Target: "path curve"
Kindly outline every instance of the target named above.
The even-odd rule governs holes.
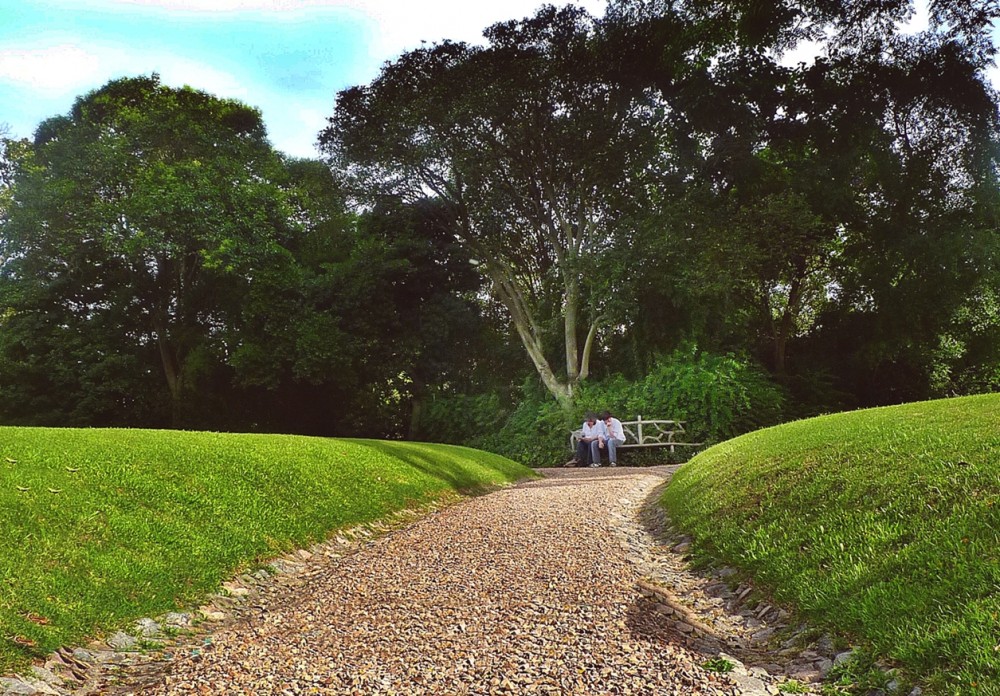
[[[707,656],[690,652],[661,616],[646,609],[637,585],[639,571],[616,535],[615,518],[634,511],[673,471],[668,466],[646,469],[546,470],[544,479],[514,486],[444,509],[370,543],[355,554],[323,562],[300,587],[286,588],[256,615],[214,634],[210,648],[174,661],[158,685],[143,685],[142,694],[692,694],[737,694],[728,678],[700,668]]]

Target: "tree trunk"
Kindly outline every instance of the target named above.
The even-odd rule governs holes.
[[[540,331],[535,322],[528,304],[518,287],[506,276],[502,267],[487,264],[487,269],[498,297],[510,313],[519,337],[545,387],[562,406],[568,410],[572,407],[572,383],[563,383],[557,378],[545,356],[539,335]]]
[[[426,396],[426,389],[421,380],[414,379],[412,383],[412,394],[410,416],[410,420],[407,435],[407,440],[414,441],[418,439],[421,431],[421,420],[423,413]]]
[[[786,366],[787,344],[794,328],[794,321],[800,307],[802,297],[804,269],[800,268],[800,272],[792,281],[789,288],[789,294],[786,306],[780,320],[775,328],[774,337],[774,365],[775,373],[780,381],[784,381],[787,375]]]
[[[598,316],[592,323],[585,341],[580,367],[579,380],[582,381],[587,379],[589,374],[590,359],[597,331],[603,318]]]
[[[567,384],[570,390],[580,381],[580,375],[577,336],[577,321],[579,310],[579,285],[576,278],[568,278],[565,284],[564,323],[564,337],[566,362]]]
[[[167,338],[164,322],[156,322],[154,327],[157,337],[157,342],[171,403],[171,427],[180,428],[182,424],[182,401],[184,389],[184,381],[180,363],[175,351]]]

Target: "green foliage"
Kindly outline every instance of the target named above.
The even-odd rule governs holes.
[[[504,307],[542,381],[554,397],[566,403],[589,368],[589,352],[582,350],[585,335],[620,289],[627,272],[624,255],[610,252],[615,239],[627,237],[626,212],[641,208],[646,191],[639,173],[657,153],[657,113],[653,105],[639,104],[620,82],[607,79],[600,50],[597,21],[580,8],[546,6],[524,20],[499,23],[485,30],[485,47],[447,41],[413,50],[386,64],[375,81],[340,92],[330,126],[319,135],[320,148],[363,200],[378,201],[388,197],[409,202],[432,197],[449,208],[456,222],[455,235],[487,280],[483,289]]]
[[[729,660],[722,657],[716,657],[703,662],[701,666],[704,670],[720,673],[727,673],[733,671],[735,664]]]
[[[193,603],[238,571],[280,553],[320,540],[335,529],[374,520],[400,509],[425,502],[451,491],[469,491],[530,476],[523,467],[495,455],[450,446],[359,440],[336,440],[274,435],[240,435],[167,431],[1,428],[0,433],[0,574],[4,589],[0,610],[0,672],[20,667],[58,647],[145,616],[156,615]],[[35,643],[31,649],[14,641],[17,637]],[[45,617],[49,623],[32,622],[31,616]]]
[[[697,441],[716,442],[765,426],[779,423],[783,417],[784,395],[761,368],[746,360],[732,355],[717,355],[697,350],[695,346],[688,346],[659,361],[641,382],[636,383],[627,401],[626,412],[645,416],[685,421],[689,436]]]
[[[520,399],[508,414],[498,406],[501,400],[495,395],[443,398],[436,403],[434,422],[427,425],[430,439],[466,444],[487,449],[534,467],[555,466],[570,458],[569,433],[580,427],[584,412],[609,410],[623,421],[633,420],[640,415],[645,419],[685,420],[689,441],[707,442],[720,440],[780,421],[784,402],[783,393],[758,366],[737,357],[715,355],[698,350],[692,346],[659,360],[644,379],[632,383],[619,375],[605,380],[584,382],[576,392],[573,411],[567,411],[533,380],[526,381]],[[666,451],[628,452],[630,462],[662,461],[670,456]]]
[[[323,162],[283,159],[267,142],[259,113],[246,105],[193,90],[167,88],[154,76],[116,80],[78,99],[70,114],[43,123],[34,144],[0,140],[0,243],[5,261],[0,270],[0,422],[23,425],[177,427],[390,437],[416,434],[418,403],[435,384],[465,379],[487,332],[474,296],[482,282],[454,239],[452,219],[435,202],[411,206],[380,206],[362,216],[349,212],[342,189]]]
[[[437,395],[427,403],[423,419],[423,433],[434,441],[466,444],[474,447],[476,442],[482,443],[506,421],[510,414],[510,409],[503,406],[500,397],[496,392],[477,395],[456,394],[446,395]]]
[[[289,257],[276,241],[291,224],[291,209],[281,186],[285,174],[279,156],[268,143],[259,112],[237,101],[220,99],[190,88],[176,89],[163,86],[156,76],[118,79],[78,99],[68,115],[49,119],[39,126],[30,157],[24,157],[14,172],[15,196],[3,228],[0,303],[4,308],[2,386],[22,399],[4,399],[8,419],[31,419],[39,409],[25,409],[23,404],[48,399],[59,385],[65,422],[74,420],[66,406],[94,397],[86,382],[48,380],[67,365],[81,365],[83,373],[93,373],[102,359],[121,355],[140,380],[128,380],[130,369],[115,371],[106,389],[121,395],[149,390],[148,373],[159,374],[158,392],[169,422],[184,424],[205,378],[207,362],[220,363],[226,347],[220,344],[220,328],[238,312],[249,280],[284,267]],[[112,399],[100,409],[126,410]]]
[[[925,693],[994,694],[990,687],[1000,682],[1000,654],[995,650],[1000,602],[995,590],[1000,582],[1000,473],[997,466],[1000,439],[995,418],[1000,396],[989,395],[912,404],[826,416],[766,429],[720,444],[697,456],[677,473],[663,500],[673,519],[695,537],[696,547],[750,573],[780,601],[796,605],[813,623],[851,636],[870,647],[872,657],[895,662],[930,688]]]

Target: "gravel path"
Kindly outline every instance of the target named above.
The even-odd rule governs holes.
[[[263,599],[250,617],[215,633],[206,649],[173,661],[156,685],[143,684],[142,694],[655,694],[737,694],[728,677],[705,671],[699,666],[712,655],[691,652],[670,622],[649,609],[637,586],[639,571],[616,536],[614,517],[633,509],[670,475],[671,468],[547,470],[544,478],[451,506],[368,544],[355,554],[319,561],[293,585],[281,587]]]

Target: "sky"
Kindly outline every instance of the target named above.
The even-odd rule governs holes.
[[[544,0],[0,0],[0,121],[14,137],[31,137],[40,121],[69,111],[75,99],[115,78],[157,72],[165,85],[188,85],[222,97],[237,99],[261,109],[273,146],[295,157],[316,157],[315,139],[333,110],[336,92],[351,86],[371,82],[384,62],[422,44],[447,39],[481,42],[483,29],[494,22],[530,16]],[[573,0],[595,14],[602,15],[607,0]]]

